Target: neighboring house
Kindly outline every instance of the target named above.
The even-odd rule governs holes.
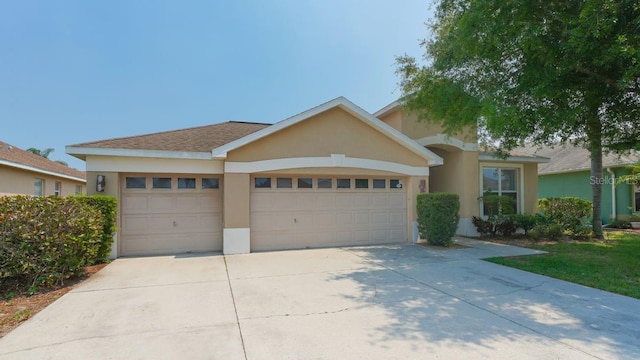
[[[552,159],[547,163],[538,166],[538,189],[539,197],[558,197],[567,196],[584,198],[592,202],[592,183],[590,170],[591,166],[589,151],[583,148],[567,144],[553,147],[547,147],[539,149],[531,147],[524,148],[525,150]],[[640,211],[640,189],[637,185],[629,184],[615,184],[615,178],[631,173],[628,167],[640,161],[640,152],[631,152],[630,154],[620,155],[613,153],[603,155],[602,216],[603,224],[608,224],[612,219],[627,217],[632,211],[636,212]]]
[[[63,196],[86,193],[86,177],[84,172],[76,170],[0,141],[0,195],[15,195],[19,194],[41,196],[57,195]]]
[[[470,218],[481,213],[480,192],[484,189],[515,197],[520,211],[535,212],[537,196],[536,163],[546,159],[525,154],[499,161],[490,154],[478,153],[474,128],[469,142],[442,135],[439,129],[416,123],[414,118],[403,115],[400,106],[395,103],[372,115],[344,98],[340,97],[275,124],[232,122],[145,135],[91,142],[67,146],[66,152],[86,161],[89,185],[104,178],[104,193],[118,197],[120,206],[118,233],[111,256],[173,253],[193,251],[222,251],[227,254],[255,251],[416,241],[416,194],[429,191],[451,191],[460,194],[462,204],[460,233],[473,233]]]

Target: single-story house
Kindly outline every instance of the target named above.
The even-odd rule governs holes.
[[[590,171],[591,167],[589,151],[581,147],[566,144],[552,147],[546,147],[538,149],[531,147],[524,148],[526,151],[550,158],[549,163],[541,163],[538,167],[538,191],[539,197],[579,197],[592,201],[592,180]],[[616,185],[616,179],[621,176],[630,174],[629,166],[640,162],[640,152],[635,151],[628,154],[619,155],[614,153],[603,154],[602,205],[602,218],[603,224],[608,224],[612,219],[629,217],[631,212],[640,212],[640,189],[638,185],[623,183]]]
[[[86,176],[84,172],[69,167],[32,153],[23,150],[4,142],[0,141],[0,195],[23,195],[46,196],[53,195],[64,196],[85,193],[86,181]]]
[[[482,214],[481,193],[488,191],[515,197],[520,212],[535,212],[537,203],[537,163],[549,159],[523,154],[504,159],[478,151],[475,128],[457,136],[446,136],[438,126],[427,126],[405,112],[397,101],[372,115],[344,98],[340,97],[272,125],[246,122],[228,122],[193,128],[71,145],[66,148],[67,153],[86,161],[89,193],[95,193],[98,182],[104,193],[118,197],[120,206],[118,232],[112,256],[160,254],[194,251],[222,251],[227,254],[255,251],[416,241],[418,236],[416,222],[416,194],[430,191],[449,191],[459,193],[461,200],[460,234],[476,234],[470,222],[472,216]]]

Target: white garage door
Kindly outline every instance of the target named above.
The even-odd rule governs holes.
[[[170,175],[129,174],[122,176],[121,233],[122,255],[151,255],[209,251],[220,251],[222,247],[222,216],[220,179],[214,176],[200,175]]]
[[[402,179],[353,177],[274,177],[252,177],[251,210],[251,251],[305,248],[407,242],[407,210],[406,191],[402,186]]]

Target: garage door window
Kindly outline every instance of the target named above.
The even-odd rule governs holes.
[[[217,178],[202,178],[202,189],[218,189],[219,187],[219,179]]]
[[[358,189],[368,189],[369,187],[368,179],[356,179],[355,182],[355,187]]]
[[[271,188],[271,178],[265,177],[256,177],[254,180],[254,184],[255,188]]]
[[[171,189],[172,187],[172,180],[171,178],[161,177],[153,177],[152,180],[152,187],[155,189]]]
[[[127,189],[145,189],[146,187],[146,178],[144,177],[126,177],[126,179],[125,183]]]
[[[331,189],[333,186],[333,182],[331,178],[318,178],[317,183],[317,187],[320,188],[327,189]]]
[[[292,188],[292,184],[293,184],[292,178],[277,178],[277,188]]]
[[[178,189],[195,189],[196,187],[196,179],[194,178],[178,178]]]
[[[347,189],[351,188],[351,179],[340,178],[338,179],[337,180],[337,188],[340,188]]]
[[[384,179],[373,179],[373,188],[376,189],[385,189],[386,187],[386,180]]]
[[[402,184],[401,180],[397,179],[391,179],[390,182],[390,188],[393,189],[400,189],[402,188]]]
[[[297,184],[298,188],[303,189],[308,189],[312,188],[312,178],[298,178]]]

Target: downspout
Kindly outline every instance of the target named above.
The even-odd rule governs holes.
[[[607,168],[607,172],[612,175],[611,176],[611,187],[612,207],[612,220],[615,221],[617,217],[616,210],[616,193],[615,188],[616,182],[615,173],[611,168]]]

